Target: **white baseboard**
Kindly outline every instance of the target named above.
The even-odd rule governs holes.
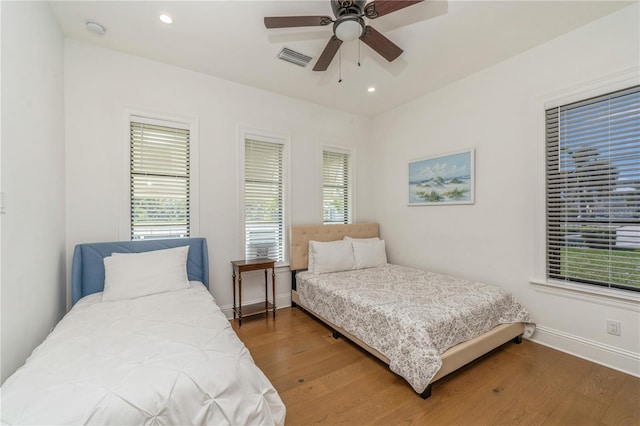
[[[290,293],[284,294],[276,295],[276,309],[279,309],[291,306],[291,297]],[[220,306],[222,311],[228,319],[233,319],[233,305]],[[257,299],[255,300],[251,300],[247,301],[243,300],[243,306],[246,304],[250,304],[264,302],[264,299]]]
[[[564,332],[543,326],[538,325],[533,337],[529,339],[535,342],[601,365],[632,375],[636,377],[640,377],[640,354],[577,336]]]

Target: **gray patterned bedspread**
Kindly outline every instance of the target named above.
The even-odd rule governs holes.
[[[407,380],[416,392],[422,393],[441,366],[441,354],[450,348],[484,333],[501,324],[516,322],[526,322],[524,337],[532,336],[535,327],[528,313],[512,294],[499,287],[386,263],[382,267],[316,275],[308,272],[297,273],[297,290],[301,304],[352,334],[390,359],[390,369]]]

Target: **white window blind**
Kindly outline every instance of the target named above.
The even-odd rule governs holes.
[[[349,153],[326,150],[323,151],[323,224],[344,224],[351,223],[351,190],[350,167],[350,157]]]
[[[130,192],[131,214],[131,240],[188,237],[190,232],[190,201],[189,197],[190,173],[189,130],[185,129],[133,121],[130,121]]]
[[[546,110],[547,274],[548,278],[640,291],[640,85],[632,88]]]
[[[245,259],[251,259],[268,257],[279,262],[285,261],[285,229],[284,206],[284,144],[250,139],[245,139],[244,190],[245,224]]]

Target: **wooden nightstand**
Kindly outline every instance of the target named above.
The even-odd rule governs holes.
[[[275,300],[275,261],[268,258],[260,258],[251,260],[241,260],[231,261],[233,268],[233,295],[234,303],[233,307],[234,321],[237,315],[239,321],[239,327],[241,327],[243,317],[265,313],[272,311],[274,320],[276,311]],[[264,270],[265,280],[265,303],[261,302],[242,306],[242,273],[255,270]],[[268,269],[272,269],[272,303],[268,301],[268,282],[267,273]],[[236,305],[236,275],[238,279],[238,301]]]

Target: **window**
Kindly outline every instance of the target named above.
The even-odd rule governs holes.
[[[591,284],[629,290],[640,291],[640,86],[546,110],[546,239],[547,277],[552,279]]]
[[[285,262],[285,234],[284,153],[285,147],[284,143],[262,140],[255,138],[245,138],[244,145],[244,189],[245,259],[251,259],[267,257],[279,262]]]
[[[344,224],[351,223],[351,203],[350,154],[344,151],[324,149],[323,154],[323,224]]]
[[[160,122],[139,117],[130,117],[130,206],[131,240],[185,237],[190,236],[190,133],[188,125],[182,126],[178,123]]]

